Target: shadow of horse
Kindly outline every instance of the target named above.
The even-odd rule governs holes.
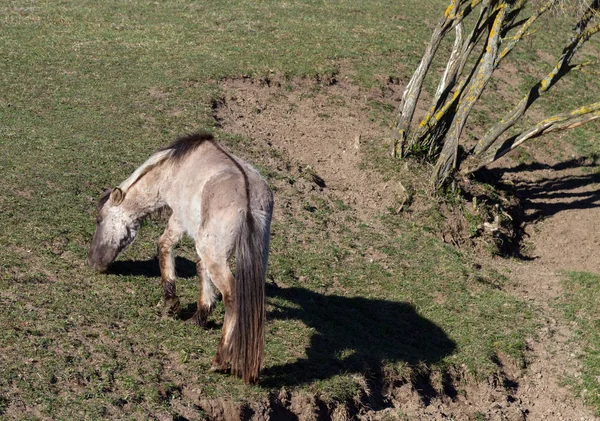
[[[300,320],[313,331],[305,357],[290,363],[268,367],[263,371],[261,384],[266,387],[277,387],[299,385],[330,378],[341,374],[360,373],[375,383],[369,386],[383,388],[383,369],[386,364],[402,362],[414,367],[421,367],[438,362],[456,349],[456,345],[439,326],[419,315],[413,306],[407,303],[377,299],[320,294],[301,287],[281,288],[269,283],[266,296],[280,299],[269,302],[276,308],[269,312],[267,319]],[[430,384],[428,376],[415,374],[413,385],[425,401],[437,395],[435,388]],[[451,384],[445,383],[443,392],[451,396],[456,393]],[[285,299],[286,304],[278,305],[273,302],[280,302]]]
[[[115,261],[109,267],[106,273],[124,276],[144,276],[150,278],[161,278],[160,270],[158,258],[139,261],[129,260]],[[196,263],[184,257],[176,256],[175,261],[176,273],[178,279],[194,279],[198,282]],[[179,318],[185,321],[192,317],[197,312],[197,302],[194,301],[183,305],[178,314]],[[207,328],[217,328],[223,325],[210,320],[207,323]]]
[[[391,363],[403,363],[416,368],[411,379],[413,386],[425,404],[439,393],[430,382],[426,367],[441,360],[455,351],[456,345],[439,326],[418,314],[413,306],[407,303],[387,300],[321,294],[302,287],[282,288],[273,283],[267,283],[266,290],[268,303],[272,309],[267,316],[267,320],[300,320],[313,331],[304,357],[289,363],[267,367],[263,370],[260,381],[261,386],[268,388],[277,388],[302,385],[348,373],[361,373],[368,379],[370,390],[381,397],[384,386],[384,365]],[[120,275],[158,277],[160,273],[157,258],[141,261],[115,261],[107,272]],[[177,276],[182,279],[196,277],[196,264],[189,259],[176,257]],[[451,397],[457,395],[450,381],[442,372],[443,393]],[[190,303],[186,309],[182,309],[180,316],[183,320],[195,311],[196,303]],[[216,327],[213,322],[209,327]]]
[[[124,276],[140,276],[161,278],[159,263],[157,258],[150,259],[141,261],[125,260],[119,260],[112,263],[109,267],[107,271],[108,274],[114,274]],[[192,278],[197,276],[195,263],[189,259],[178,256],[175,259],[175,265],[178,278]]]

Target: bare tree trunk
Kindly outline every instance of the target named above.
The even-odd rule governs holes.
[[[559,114],[541,121],[529,129],[511,137],[504,142],[497,149],[489,150],[485,153],[479,156],[477,160],[467,161],[465,166],[460,173],[467,174],[476,171],[500,158],[516,148],[526,141],[552,132],[571,129],[600,118],[600,102],[596,102],[579,108],[568,113]]]
[[[435,28],[430,41],[417,69],[413,75],[406,88],[403,95],[403,102],[394,129],[393,135],[392,156],[404,156],[404,152],[408,131],[413,118],[415,109],[422,89],[424,79],[428,72],[441,41],[449,29],[460,23],[481,0],[472,0],[468,6],[459,14],[456,14],[462,2],[461,0],[452,0],[443,17]]]
[[[444,138],[452,121],[452,117],[456,110],[456,105],[473,72],[460,80],[452,98],[448,99],[452,89],[456,86],[458,78],[462,73],[465,65],[475,45],[485,30],[487,17],[490,10],[490,0],[486,0],[481,5],[480,13],[476,23],[468,38],[463,42],[459,58],[453,62],[456,49],[453,49],[448,66],[449,70],[443,92],[435,98],[428,112],[419,125],[417,132],[411,135],[408,140],[408,148],[416,147],[421,150],[429,150],[428,155],[436,154],[438,140]],[[403,151],[402,157],[406,156],[406,150]]]
[[[535,124],[532,128],[502,141],[501,137],[524,115],[534,101],[550,89],[562,78],[574,69],[585,69],[600,64],[596,61],[571,65],[572,59],[586,41],[600,30],[600,23],[589,24],[600,17],[600,0],[579,0],[572,4],[564,0],[544,0],[529,18],[516,21],[529,0],[452,0],[434,31],[432,37],[418,68],[407,86],[393,134],[392,155],[403,157],[414,153],[437,159],[431,178],[433,189],[438,190],[453,172],[459,169],[464,174],[474,171],[501,157],[527,140],[550,132],[572,128],[598,118],[599,111],[597,103],[582,107],[565,114],[560,114]],[[564,48],[561,56],[552,70],[532,87],[529,92],[517,105],[489,130],[468,155],[463,166],[458,155],[461,136],[470,113],[480,97],[494,71],[519,42],[531,33],[533,25],[546,11],[568,4],[584,5],[571,39]],[[415,110],[424,81],[442,39],[453,27],[456,32],[454,44],[428,112],[414,131],[412,126]],[[469,35],[463,39],[463,20],[479,5],[480,11]],[[482,38],[485,39],[485,47],[473,66],[463,72],[471,54]]]
[[[570,68],[570,61],[581,46],[587,39],[600,30],[600,24],[586,31],[586,28],[593,14],[587,12],[576,28],[576,32],[568,45],[564,48],[563,53],[551,72],[544,78],[538,82],[510,113],[505,116],[500,122],[490,129],[482,139],[478,143],[475,149],[474,153],[478,155],[486,151],[496,143],[498,139],[504,132],[515,124],[525,113],[532,103],[548,90],[559,80],[569,72]],[[499,144],[495,146],[499,149]]]
[[[485,54],[479,66],[478,71],[474,77],[463,97],[460,105],[456,113],[443,147],[434,169],[431,180],[434,188],[438,189],[452,170],[456,169],[458,156],[458,147],[460,138],[470,112],[480,96],[492,75],[494,69],[500,41],[501,27],[505,19],[508,8],[506,5],[502,5],[498,11],[490,30]]]

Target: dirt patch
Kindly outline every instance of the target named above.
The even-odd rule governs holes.
[[[535,246],[532,252],[539,264],[547,267],[552,270],[566,270],[600,272],[600,256],[597,252],[600,242],[595,227],[600,216],[600,174],[597,169],[595,157],[577,157],[565,162],[554,162],[550,160],[536,164],[510,177],[521,197],[527,220],[530,224],[527,228],[530,237]]]
[[[266,400],[243,406],[219,401],[198,401],[197,406],[211,419],[276,419],[349,419],[372,420],[395,419],[428,420],[593,420],[591,412],[560,382],[565,375],[575,376],[578,371],[570,327],[561,323],[548,303],[562,294],[557,271],[563,269],[600,271],[600,257],[593,253],[599,242],[592,227],[600,212],[597,205],[600,198],[595,191],[598,175],[590,170],[596,164],[579,160],[562,164],[548,161],[529,167],[497,168],[518,193],[526,238],[535,245],[529,252],[533,261],[494,259],[493,264],[503,273],[510,272],[510,292],[541,308],[546,318],[538,336],[530,341],[527,367],[516,367],[501,356],[496,356],[497,375],[485,382],[475,382],[460,373],[448,374],[449,379],[434,379],[426,372],[418,379],[389,378],[374,388],[367,384],[361,386],[362,394],[350,402],[326,403],[315,397],[281,391]],[[390,130],[376,114],[379,107],[394,107],[398,102],[403,89],[392,81],[382,84],[383,88],[366,91],[355,86],[345,77],[332,78],[325,81],[273,79],[229,79],[221,81],[222,96],[214,103],[214,117],[225,131],[241,135],[256,142],[258,148],[275,152],[264,156],[264,162],[288,173],[291,180],[279,182],[294,184],[296,189],[320,192],[324,200],[350,204],[359,219],[372,224],[376,215],[399,208],[412,196],[401,182],[386,177],[365,165],[369,144],[384,141]],[[464,233],[475,230],[495,232],[502,223],[503,207],[494,207],[479,221],[456,219],[460,225],[444,233],[449,243],[465,243]],[[278,202],[275,219],[294,205]],[[475,201],[472,206],[474,211],[482,204]]]
[[[232,420],[247,419],[256,421],[277,420],[334,420],[339,421],[351,419],[365,421],[402,420],[429,421],[456,420],[491,420],[495,421],[540,420],[594,420],[586,409],[575,404],[573,399],[565,389],[557,391],[545,377],[546,373],[534,365],[523,374],[524,370],[504,364],[502,358],[497,358],[498,374],[486,382],[476,383],[453,373],[452,377],[459,389],[455,389],[447,384],[447,389],[438,390],[431,385],[441,379],[432,379],[425,373],[412,381],[400,378],[388,380],[389,384],[382,394],[373,393],[375,389],[364,383],[360,395],[347,402],[326,401],[317,396],[299,392],[290,392],[283,389],[262,400],[250,403],[242,403],[219,399],[195,399],[196,410],[187,412],[188,419]],[[542,352],[543,358],[550,355]]]
[[[498,260],[494,263],[502,270],[509,272],[512,283],[508,290],[512,294],[529,301],[541,309],[545,319],[535,339],[528,344],[530,356],[529,365],[521,378],[521,386],[517,396],[525,402],[529,410],[529,419],[597,420],[580,400],[574,399],[573,392],[563,385],[566,378],[577,379],[580,371],[578,357],[583,352],[573,340],[573,333],[576,327],[565,322],[552,303],[565,294],[561,282],[561,271],[579,271],[600,272],[600,256],[596,252],[599,242],[593,226],[600,216],[600,196],[598,192],[599,177],[595,157],[576,157],[573,151],[566,150],[571,159],[562,162],[546,154],[535,154],[542,160],[528,164],[511,165],[510,160],[497,163],[494,171],[504,174],[503,180],[513,185],[521,206],[525,239],[529,246],[526,252],[530,260]]]
[[[390,82],[385,88],[366,92],[351,84],[346,77],[338,80],[329,80],[324,84],[309,80],[298,80],[292,81],[278,80],[229,79],[221,82],[222,96],[215,106],[215,116],[224,130],[239,134],[265,144],[288,157],[296,164],[292,174],[316,182],[320,188],[325,188],[332,197],[353,206],[361,219],[370,220],[384,209],[398,206],[405,194],[405,190],[400,184],[385,180],[381,174],[363,167],[363,151],[371,142],[384,140],[389,134],[389,129],[373,121],[374,108],[390,106],[399,95],[400,87]]]

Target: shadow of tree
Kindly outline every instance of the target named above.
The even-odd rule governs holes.
[[[572,170],[566,175],[561,175],[562,171],[588,168],[589,169],[597,168],[597,156],[593,155],[589,157],[582,157],[562,162],[552,166],[536,163],[527,165],[523,164],[513,168],[497,168],[491,171],[498,179],[505,173],[520,173],[540,171],[551,171],[552,175],[535,180],[523,178],[515,180],[511,189],[519,198],[523,213],[521,221],[526,223],[555,215],[565,210],[582,209],[588,209],[600,206],[600,191],[596,188],[590,188],[595,184],[600,183],[600,173],[574,174]]]
[[[282,288],[269,284],[267,288],[268,296],[286,300],[290,305],[277,305],[268,315],[268,319],[300,320],[307,326],[314,329],[305,357],[293,362],[266,368],[263,372],[261,384],[266,387],[278,387],[304,384],[346,373],[362,373],[373,382],[381,383],[384,377],[383,368],[386,363],[403,362],[415,367],[422,367],[439,361],[456,350],[456,345],[439,326],[419,315],[411,304],[379,299],[325,295],[300,287]],[[425,401],[437,395],[436,389],[430,384],[428,375],[420,377],[416,374],[413,384]],[[452,396],[455,392],[449,381],[444,384],[446,394]],[[380,393],[384,385],[379,383]]]
[[[557,178],[548,178],[533,182],[527,181],[522,181],[515,183],[525,214],[524,222],[530,222],[555,215],[565,210],[582,209],[590,209],[600,206],[600,192],[596,189],[589,189],[592,185],[600,183],[600,173],[575,176],[568,176]]]
[[[598,164],[599,156],[594,153],[589,156],[578,157],[558,163],[553,166],[537,162],[529,163],[530,164],[522,163],[513,167],[500,167],[489,170],[498,176],[509,173],[516,173],[529,172],[541,170],[549,170],[560,171],[579,168],[595,168]]]

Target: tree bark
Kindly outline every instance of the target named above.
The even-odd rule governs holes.
[[[473,157],[470,162],[465,162],[465,168],[461,170],[461,173],[468,174],[478,170],[500,158],[516,148],[526,141],[552,132],[571,129],[600,118],[600,102],[596,102],[579,108],[568,113],[559,114],[541,121],[529,129],[511,137],[501,145],[494,149],[490,149],[484,154],[478,157]]]
[[[516,106],[487,131],[463,162],[458,162],[464,158],[458,154],[460,139],[470,113],[485,89],[494,71],[517,44],[531,33],[533,25],[543,14],[558,6],[567,4],[567,0],[540,0],[531,15],[523,19],[519,17],[531,0],[450,0],[450,4],[435,28],[419,65],[405,89],[393,133],[392,155],[404,157],[413,154],[437,159],[431,177],[433,189],[438,191],[452,172],[459,170],[464,174],[472,172],[492,162],[530,139],[552,132],[572,128],[600,118],[600,110],[597,102],[564,114],[559,114],[533,125],[530,129],[506,139],[505,133],[517,123],[536,100],[555,85],[564,76],[575,69],[584,71],[598,64],[596,60],[572,65],[571,60],[589,38],[600,31],[600,0],[582,0],[579,18],[570,39],[552,70],[535,84]],[[452,29],[456,30],[454,44],[428,111],[417,127],[413,126],[414,113],[426,77],[443,38]],[[463,19],[473,11],[476,6],[480,6],[479,14],[468,36],[463,38]],[[484,46],[472,66],[471,54],[481,42]]]
[[[451,3],[446,10],[443,17],[435,28],[430,41],[417,69],[408,84],[404,92],[401,108],[394,129],[393,133],[392,156],[404,156],[404,152],[410,126],[413,119],[415,109],[421,92],[424,79],[428,72],[441,41],[449,29],[460,23],[469,14],[473,8],[484,0],[471,0],[469,4],[463,10],[459,12],[459,8],[462,2],[461,0],[451,0]]]
[[[576,32],[568,44],[563,50],[563,53],[554,67],[545,77],[532,87],[528,94],[503,118],[485,134],[475,147],[474,154],[478,155],[488,150],[499,138],[504,133],[520,119],[530,107],[532,103],[548,90],[559,80],[571,70],[570,62],[574,55],[587,39],[600,30],[600,24],[586,30],[586,27],[590,20],[585,15],[576,28]]]
[[[447,136],[439,158],[434,168],[431,180],[434,189],[438,190],[452,170],[456,169],[458,156],[457,157],[459,140],[470,112],[485,88],[494,70],[500,41],[501,27],[504,21],[508,7],[506,4],[501,4],[489,33],[485,54],[479,66],[478,71],[466,91],[458,108]]]

